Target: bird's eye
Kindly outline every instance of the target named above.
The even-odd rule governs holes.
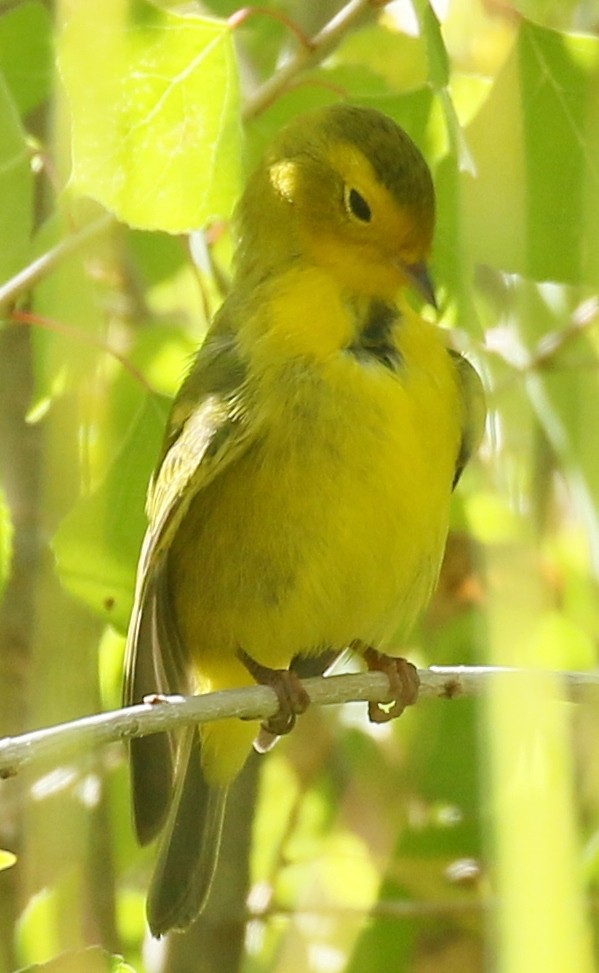
[[[356,189],[345,186],[344,201],[348,213],[362,222],[368,223],[371,219],[371,210],[368,204],[362,195]]]

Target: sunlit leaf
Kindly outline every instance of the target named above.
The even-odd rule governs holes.
[[[181,232],[198,227],[214,216],[229,213],[238,192],[240,156],[240,133],[236,68],[231,32],[226,23],[188,13],[182,14],[161,10],[142,0],[130,4],[117,0],[82,3],[70,0],[62,5],[64,19],[59,47],[59,61],[70,105],[72,124],[72,183],[77,192],[94,197],[124,221],[136,227]]]
[[[439,88],[447,86],[449,79],[449,62],[447,52],[441,31],[439,20],[429,0],[415,0],[414,9],[419,22],[420,31],[424,41],[428,65],[429,80],[433,87]]]
[[[539,279],[575,282],[583,280],[599,281],[599,232],[596,218],[599,194],[599,42],[596,38],[561,34],[523,21],[513,52],[494,83],[491,93],[466,133],[476,167],[476,177],[466,182],[470,216],[470,244],[477,260]]]
[[[37,963],[20,969],[19,973],[135,973],[134,968],[124,960],[122,956],[112,954],[98,947],[90,947],[86,949],[60,952],[60,954],[46,962]]]

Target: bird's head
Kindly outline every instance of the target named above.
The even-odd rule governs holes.
[[[252,179],[240,204],[241,246],[242,259],[251,259],[251,247],[260,247],[260,254],[276,262],[298,257],[323,267],[354,293],[391,299],[401,287],[415,284],[429,301],[433,297],[426,273],[426,261],[431,247],[434,224],[434,191],[430,172],[418,148],[401,128],[380,112],[341,103],[302,115],[283,129]]]

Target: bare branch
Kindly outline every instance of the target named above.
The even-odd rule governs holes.
[[[63,759],[107,743],[174,729],[186,724],[210,722],[225,718],[264,720],[278,712],[278,702],[274,691],[265,685],[189,697],[174,696],[102,714],[98,714],[55,726],[0,740],[0,777],[9,778],[33,762],[46,758]],[[583,672],[550,673],[486,667],[434,667],[419,671],[420,685],[419,699],[436,698],[453,699],[464,696],[482,696],[494,681],[507,678],[550,680],[560,700],[575,702],[599,701],[599,674]],[[388,677],[379,671],[305,679],[303,683],[313,703],[324,705],[352,702],[389,701]]]

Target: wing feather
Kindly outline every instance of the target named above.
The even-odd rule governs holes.
[[[193,692],[193,686],[187,654],[180,640],[170,598],[167,568],[167,555],[173,538],[183,521],[192,499],[245,450],[253,437],[244,402],[243,370],[236,355],[234,340],[224,341],[220,338],[203,349],[174,404],[161,463],[149,489],[147,503],[148,525],[140,554],[134,603],[126,647],[124,701],[129,705],[154,692],[165,694]],[[137,835],[142,845],[151,840],[163,827],[171,805],[177,758],[177,742],[164,733],[130,741],[134,818]]]
[[[479,375],[472,365],[460,354],[452,349],[447,349],[456,369],[464,407],[460,448],[457,457],[453,484],[455,488],[467,463],[480,444],[484,431],[486,416],[486,409],[484,391]]]

